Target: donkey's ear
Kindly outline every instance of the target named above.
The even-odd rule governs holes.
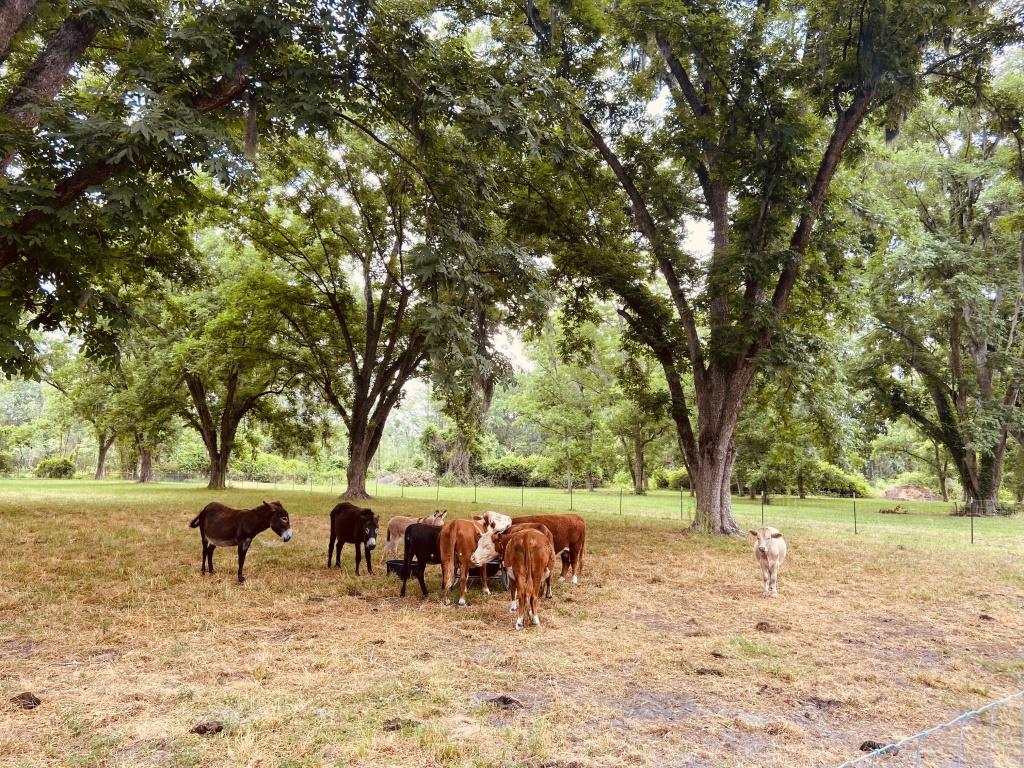
[[[272,504],[266,500],[264,498],[261,503],[265,506],[272,506]]]
[[[754,530],[749,530],[748,533],[756,538],[758,535],[758,533]]]
[[[771,538],[782,538],[783,534],[780,532],[776,532],[771,535]]]

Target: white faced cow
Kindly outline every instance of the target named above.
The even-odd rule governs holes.
[[[770,526],[748,531],[755,539],[753,552],[754,558],[761,566],[763,582],[763,592],[764,596],[778,597],[778,579],[779,571],[787,555],[787,545],[780,531]]]

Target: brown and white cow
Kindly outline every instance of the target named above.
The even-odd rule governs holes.
[[[512,517],[512,524],[531,523],[540,523],[549,529],[553,537],[555,553],[561,553],[562,568],[559,580],[564,581],[571,572],[571,583],[577,584],[582,571],[583,556],[585,552],[586,524],[583,518],[574,514],[560,514],[556,515],[531,515]],[[490,524],[485,514],[484,519],[490,531],[502,530]]]
[[[397,556],[399,541],[403,541],[406,529],[411,525],[417,523],[441,527],[444,523],[444,519],[447,514],[447,510],[437,510],[431,515],[418,518],[403,516],[395,516],[389,519],[387,531],[387,542],[380,555],[385,562],[391,554]]]
[[[473,520],[461,519],[448,520],[442,528],[439,539],[444,594],[442,600],[444,605],[450,605],[450,593],[455,581],[455,567],[457,562],[460,574],[460,594],[458,605],[463,606],[467,604],[465,599],[471,559],[484,528],[483,518],[477,515]],[[483,594],[490,594],[486,566],[480,570]]]
[[[540,531],[530,528],[524,528],[508,535],[504,550],[504,562],[510,578],[510,586],[514,583],[514,596],[517,605],[515,627],[518,630],[523,628],[526,615],[531,617],[534,625],[540,626],[538,606],[542,583],[549,578],[554,567],[554,554],[548,538]]]
[[[521,530],[532,529],[541,532],[547,539],[551,547],[553,560],[559,553],[555,548],[553,536],[548,528],[540,523],[528,523],[514,524],[502,532],[486,531],[480,538],[471,560],[474,566],[480,567],[495,559],[504,560],[505,547],[511,535]],[[517,611],[517,604],[515,596],[514,577],[509,573],[509,593],[512,599],[509,611],[513,613]],[[552,598],[550,572],[545,581],[545,597]]]

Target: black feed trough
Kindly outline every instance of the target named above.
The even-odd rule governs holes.
[[[487,573],[489,578],[499,577],[506,591],[508,588],[508,577],[505,568],[500,560],[493,560],[487,563]],[[387,561],[387,574],[394,573],[400,579],[406,578],[405,569],[405,562],[401,559],[393,559]],[[470,569],[468,581],[477,581],[481,580],[480,569],[475,567]],[[457,568],[456,570],[456,578],[459,574]]]

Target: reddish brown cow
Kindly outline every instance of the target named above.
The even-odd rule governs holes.
[[[571,570],[573,584],[577,584],[582,571],[583,558],[585,550],[586,524],[582,517],[574,514],[562,515],[538,515],[518,516],[513,518],[513,524],[528,523],[540,523],[549,529],[553,537],[555,552],[562,552],[562,569],[559,581],[564,581]]]
[[[444,590],[443,605],[450,605],[450,593],[455,581],[455,566],[457,561],[460,573],[460,595],[458,603],[461,607],[466,605],[465,597],[472,556],[476,548],[478,541],[484,530],[483,519],[478,516],[471,520],[453,519],[445,523],[440,533],[439,542],[442,570],[442,579]],[[484,594],[490,594],[486,566],[481,569],[482,584]]]
[[[505,547],[510,536],[520,530],[529,529],[537,530],[545,536],[552,549],[552,559],[559,553],[555,548],[553,536],[548,528],[544,524],[529,522],[513,524],[502,532],[485,531],[478,541],[476,549],[471,559],[473,565],[479,567],[497,558],[503,560]],[[509,611],[514,613],[516,608],[515,592],[510,575],[509,593],[512,600]],[[550,573],[545,582],[545,597],[552,598]]]
[[[540,626],[538,607],[542,584],[549,577],[554,567],[554,553],[547,537],[537,529],[525,528],[509,535],[505,544],[504,562],[510,578],[510,586],[514,581],[515,589],[514,595],[517,608],[515,626],[517,630],[522,629],[527,612],[531,617],[534,625]]]

